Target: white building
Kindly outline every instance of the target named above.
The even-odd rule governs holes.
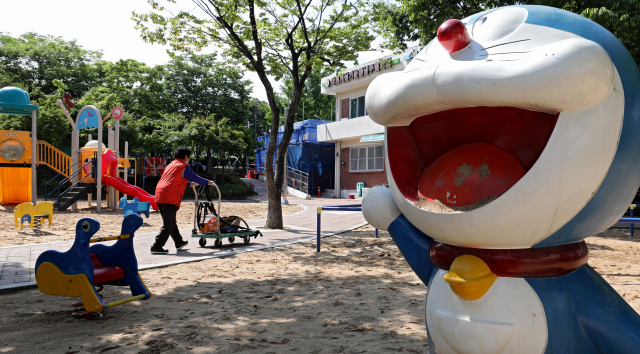
[[[365,63],[322,79],[322,94],[336,95],[335,106],[335,112],[333,120],[317,127],[318,142],[335,142],[336,163],[335,180],[335,186],[339,186],[339,194],[333,193],[334,197],[349,198],[350,194],[356,194],[357,183],[362,182],[368,188],[387,181],[384,163],[384,127],[373,122],[367,114],[365,104],[365,94],[370,83],[378,76],[384,73],[403,70],[419,51],[419,46],[410,48],[400,55],[393,55]]]

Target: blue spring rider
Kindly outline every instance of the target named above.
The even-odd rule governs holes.
[[[121,235],[117,236],[90,239],[100,228],[100,224],[97,220],[90,218],[80,219],[77,224],[75,242],[66,253],[50,250],[43,252],[38,258],[36,264],[36,280],[38,288],[42,293],[53,295],[59,295],[82,298],[82,302],[73,305],[78,309],[83,306],[86,312],[74,312],[72,316],[79,317],[97,313],[101,318],[104,309],[136,300],[149,299],[151,294],[138,274],[138,265],[133,246],[134,233],[143,223],[142,217],[136,214],[126,215],[123,221]],[[99,293],[105,285],[130,286],[132,297],[106,304]],[[115,244],[109,246],[101,244],[97,244],[90,247],[90,243],[109,241],[117,240]]]
[[[125,197],[122,197],[119,201],[118,207],[123,209],[124,216],[135,213],[139,215],[146,215],[147,218],[149,218],[150,206],[150,202],[140,202],[137,197],[132,199],[134,200],[129,203]]]

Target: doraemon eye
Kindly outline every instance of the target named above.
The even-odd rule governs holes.
[[[477,41],[487,46],[491,45],[514,32],[525,22],[528,13],[525,9],[514,7],[512,8],[505,8],[490,12],[474,22],[471,30],[472,38]]]

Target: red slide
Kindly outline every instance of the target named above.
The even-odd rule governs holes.
[[[158,207],[155,201],[155,197],[149,194],[141,188],[132,185],[126,182],[122,179],[118,177],[103,176],[102,183],[107,186],[113,187],[120,192],[136,198],[142,202],[150,202],[151,206],[154,210],[158,210]]]
[[[111,174],[118,170],[117,169],[118,159],[111,150],[106,150],[103,155],[103,174],[102,183],[107,186],[113,187],[120,192],[136,198],[142,202],[150,202],[151,207],[155,210],[159,210],[155,201],[155,197],[149,194],[141,188],[131,185],[120,178]]]

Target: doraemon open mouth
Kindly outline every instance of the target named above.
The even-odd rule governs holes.
[[[417,117],[407,126],[389,127],[387,131],[387,149],[390,170],[400,192],[409,200],[415,202],[425,201],[429,203],[437,200],[454,210],[468,210],[485,204],[503,194],[524,176],[535,163],[544,149],[555,126],[559,115],[511,107],[471,107],[448,110]]]

